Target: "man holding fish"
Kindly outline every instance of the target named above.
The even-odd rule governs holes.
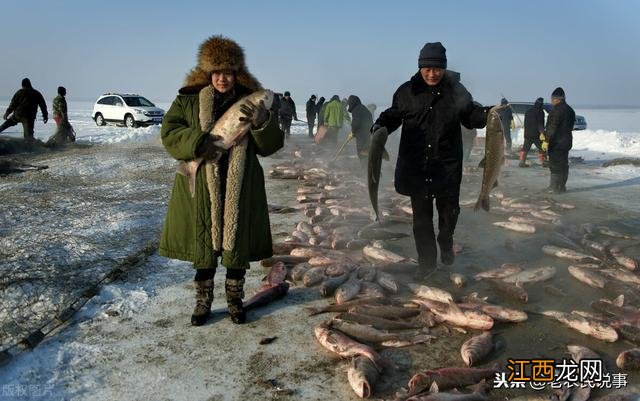
[[[180,161],[167,211],[159,249],[159,255],[192,262],[196,272],[194,282],[196,293],[196,305],[191,318],[192,325],[203,325],[209,316],[213,297],[213,280],[219,257],[227,269],[225,289],[230,317],[234,323],[245,323],[246,317],[242,301],[245,274],[250,262],[272,257],[272,244],[263,172],[257,157],[271,155],[283,146],[284,134],[278,127],[277,116],[268,111],[273,99],[273,92],[263,90],[259,82],[251,75],[246,67],[242,48],[232,40],[221,36],[212,36],[200,46],[197,66],[188,73],[185,83],[164,118],[161,131],[162,142],[171,156]]]
[[[413,227],[419,262],[417,278],[422,278],[437,267],[437,252],[433,221],[433,200],[435,199],[438,216],[439,233],[436,239],[440,247],[442,264],[450,265],[454,262],[453,235],[459,213],[459,196],[462,173],[463,150],[460,123],[469,129],[485,127],[490,107],[479,106],[459,80],[457,74],[447,70],[446,48],[439,42],[425,44],[420,53],[418,63],[419,71],[411,79],[400,86],[394,94],[392,106],[383,112],[373,126],[369,162],[369,187],[375,187],[376,194],[371,199],[377,214],[377,181],[379,177],[379,163],[388,135],[402,125],[402,130],[394,183],[397,192],[411,197],[413,216]]]

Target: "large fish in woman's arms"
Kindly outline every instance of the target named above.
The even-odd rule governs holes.
[[[267,109],[270,109],[273,102],[274,95],[272,91],[268,90],[259,90],[239,100],[230,107],[215,123],[212,129],[209,131],[210,135],[219,137],[218,141],[214,144],[222,148],[228,149],[240,142],[251,126],[251,122],[239,120],[246,115],[241,112],[241,106],[248,102],[258,105],[262,101]],[[177,172],[187,177],[189,182],[189,188],[192,196],[195,196],[195,179],[198,168],[202,162],[204,158],[197,158],[192,160],[180,162]]]

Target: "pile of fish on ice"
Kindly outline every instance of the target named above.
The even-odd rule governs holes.
[[[337,315],[317,325],[314,330],[317,341],[330,352],[351,360],[346,378],[357,395],[364,398],[373,396],[376,381],[385,369],[393,369],[393,363],[378,353],[379,348],[406,347],[436,341],[430,329],[438,324],[464,331],[469,329],[483,331],[464,342],[460,351],[465,367],[447,367],[416,372],[404,388],[397,392],[397,400],[488,400],[485,382],[494,378],[498,367],[474,368],[491,354],[495,346],[491,330],[495,323],[524,323],[528,317],[526,311],[489,303],[475,293],[458,299],[446,290],[412,282],[410,277],[417,265],[416,261],[392,252],[392,241],[409,235],[389,229],[392,225],[412,224],[411,208],[406,199],[387,190],[381,202],[383,220],[374,224],[370,205],[359,203],[356,194],[367,193],[363,179],[296,150],[290,161],[273,166],[268,175],[271,179],[294,180],[300,184],[297,190],[297,205],[293,207],[270,205],[270,213],[302,213],[305,217],[282,242],[274,243],[274,256],[260,263],[268,271],[261,297],[269,300],[285,295],[290,283],[307,287],[318,287],[321,297],[333,297],[335,301],[323,307],[309,308],[310,315],[333,312]],[[622,295],[614,300],[596,300],[590,304],[596,312],[547,310],[540,313],[559,321],[571,329],[603,341],[612,342],[622,337],[636,343],[640,343],[640,308],[622,304],[625,297],[633,303],[639,302],[640,277],[634,272],[638,262],[623,254],[623,248],[601,240],[603,236],[630,241],[636,238],[604,227],[586,224],[576,228],[558,224],[562,212],[575,207],[552,199],[510,199],[500,194],[495,194],[501,205],[492,207],[492,212],[512,214],[509,220],[494,225],[522,233],[534,234],[539,227],[548,227],[550,243],[542,248],[543,253],[575,262],[568,269],[569,273],[582,283]],[[551,265],[525,269],[522,265],[505,263],[499,268],[478,273],[473,279],[487,283],[497,290],[522,303],[528,303],[527,286],[550,280],[556,275],[556,268]],[[617,359],[619,369],[636,369],[640,367],[640,349],[636,348],[621,353]],[[589,387],[562,388],[553,396],[557,399],[587,400],[590,396]],[[596,354],[580,345],[569,345],[568,350],[576,361]],[[451,274],[451,282],[458,287],[468,285],[469,280],[461,274]],[[476,385],[473,393],[448,393],[442,391]],[[455,252],[460,252],[462,247],[456,243]],[[478,202],[460,202],[468,206]]]

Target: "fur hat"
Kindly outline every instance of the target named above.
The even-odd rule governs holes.
[[[220,35],[214,35],[207,39],[200,45],[198,55],[198,65],[188,73],[185,82],[185,86],[203,86],[211,83],[211,74],[216,71],[225,70],[230,70],[236,72],[236,81],[241,85],[246,87],[252,91],[261,89],[262,87],[255,77],[253,77],[246,67],[243,49],[233,40]]]

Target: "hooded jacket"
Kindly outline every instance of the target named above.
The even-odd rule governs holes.
[[[269,120],[263,128],[249,131],[246,140],[232,147],[225,158],[218,162],[203,162],[197,170],[195,196],[191,196],[187,178],[176,173],[161,238],[159,252],[163,256],[192,262],[195,268],[210,268],[218,266],[217,257],[222,255],[222,264],[229,268],[249,268],[249,262],[272,256],[272,244],[263,170],[256,156],[268,156],[283,146],[284,134],[278,127],[276,117],[270,112]],[[169,154],[177,160],[190,160],[195,158],[196,149],[207,133],[203,133],[202,126],[211,126],[224,110],[220,107],[230,107],[233,102],[227,102],[224,106],[216,103],[217,96],[211,85],[210,72],[222,64],[226,68],[230,67],[236,72],[235,97],[239,98],[260,89],[260,84],[245,67],[241,48],[227,38],[213,37],[201,46],[199,65],[188,74],[184,85],[164,117],[161,130],[161,139]],[[222,182],[221,186],[211,184],[215,182]]]
[[[399,151],[395,173],[395,188],[398,193],[409,196],[420,195],[432,195],[440,197],[458,197],[462,175],[462,164],[463,152],[460,123],[469,128],[481,128],[485,126],[489,107],[483,107],[473,101],[472,97],[466,89],[448,70],[439,85],[431,87],[426,84],[419,72],[398,88],[393,97],[392,106],[383,112],[376,121],[378,125],[386,127],[390,134],[402,125]]]
[[[358,153],[364,152],[369,148],[370,140],[370,130],[373,123],[372,115],[368,108],[364,106],[358,96],[352,95],[348,99],[347,106],[348,104],[348,111],[352,114],[351,131],[354,135],[356,139],[356,145]]]
[[[333,96],[329,102],[324,105],[323,120],[324,125],[333,128],[338,128],[342,127],[346,118],[346,111],[344,106],[340,100],[337,96]]]

